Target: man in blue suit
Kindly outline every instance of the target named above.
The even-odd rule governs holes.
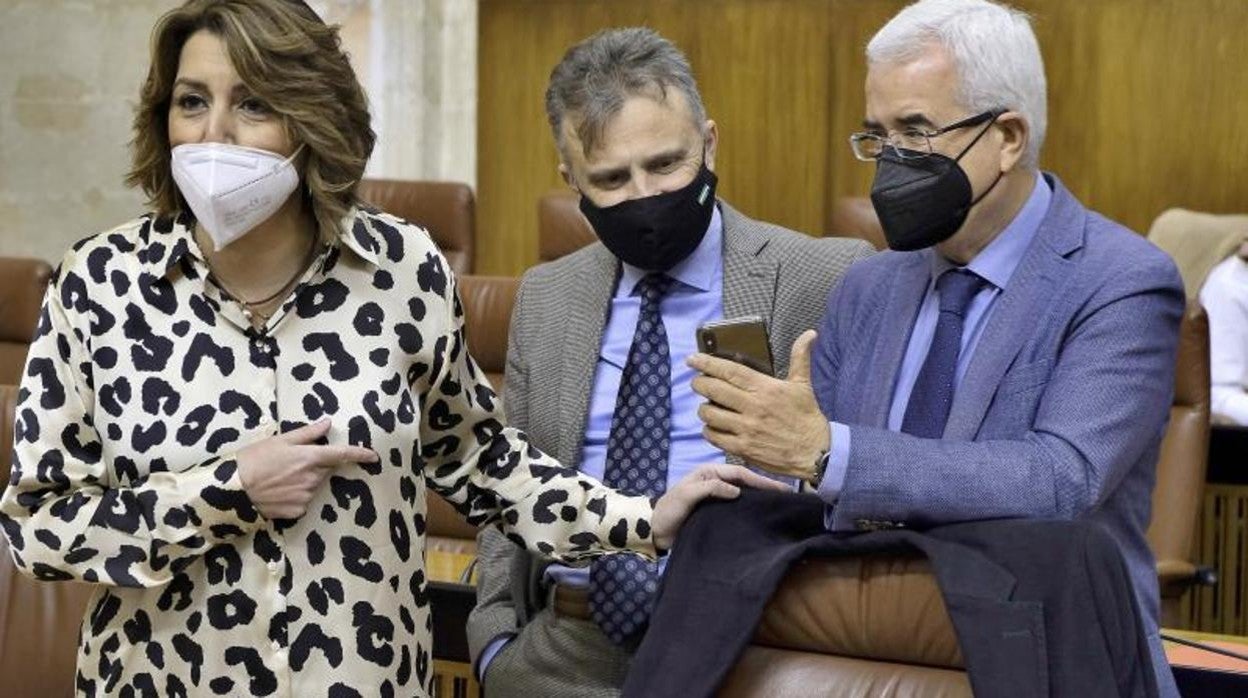
[[[1037,43],[1027,15],[983,0],[923,0],[902,10],[868,44],[865,131],[850,138],[857,157],[877,165],[871,196],[891,251],[854,264],[831,295],[818,334],[806,333],[794,345],[789,380],[777,380],[702,354],[689,360],[701,373],[693,388],[710,401],[700,409],[710,443],[774,472],[803,479],[828,503],[827,527],[837,531],[937,525],[984,519],[1080,519],[1098,522],[1118,540],[1146,623],[1161,695],[1177,695],[1157,634],[1158,590],[1153,558],[1145,538],[1159,446],[1170,406],[1178,328],[1184,305],[1183,285],[1171,260],[1141,237],[1083,207],[1055,176],[1037,169],[1046,123],[1046,81]]]

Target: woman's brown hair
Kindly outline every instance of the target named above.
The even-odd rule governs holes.
[[[306,144],[303,171],[304,195],[316,219],[320,240],[330,242],[338,235],[340,221],[355,202],[355,192],[375,143],[365,96],[341,46],[337,27],[327,25],[300,0],[191,0],[162,16],[154,27],[151,42],[151,62],[133,122],[132,167],[125,180],[128,185],[141,187],[158,216],[188,210],[172,178],[168,117],[182,46],[197,31],[206,30],[221,38],[243,83],[282,117],[293,142]]]

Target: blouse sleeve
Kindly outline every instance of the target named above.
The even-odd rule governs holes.
[[[431,487],[455,506],[474,526],[499,521],[511,540],[531,550],[569,563],[609,550],[630,549],[651,557],[654,553],[649,520],[653,509],[648,497],[622,495],[572,468],[568,469],[530,444],[524,433],[504,426],[499,399],[468,352],[464,334],[462,307],[453,275],[446,274],[445,307],[430,309],[431,324],[444,326],[432,349],[433,358],[427,391],[419,396],[421,452],[425,475]]]
[[[93,421],[94,395],[89,378],[91,357],[79,339],[88,321],[73,309],[72,292],[62,290],[63,264],[44,298],[38,329],[29,352],[18,398],[12,468],[9,485],[0,499],[0,520],[17,567],[39,580],[76,580],[129,587],[156,587],[168,582],[175,573],[214,545],[264,524],[242,487],[234,459],[216,457],[181,472],[154,472],[119,486],[110,483],[104,445]]]

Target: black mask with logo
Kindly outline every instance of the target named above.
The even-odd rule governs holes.
[[[708,229],[714,210],[717,179],[704,162],[693,180],[681,189],[638,199],[629,200],[607,207],[598,207],[583,193],[580,200],[580,208],[602,242],[617,258],[633,266],[649,272],[665,272],[690,255],[699,245]]]
[[[1001,179],[1001,173],[978,198],[974,198],[971,183],[958,162],[975,145],[994,122],[995,117],[955,159],[938,153],[923,154],[916,151],[904,150],[908,157],[888,145],[877,160],[877,168],[871,192],[871,199],[890,249],[900,251],[912,251],[933,246],[948,239],[960,229],[972,208],[988,194]]]

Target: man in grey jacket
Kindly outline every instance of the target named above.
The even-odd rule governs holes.
[[[536,446],[618,488],[654,497],[700,463],[722,462],[726,456],[704,438],[686,358],[695,352],[695,329],[707,321],[752,315],[764,318],[778,375],[787,374],[790,347],[800,333],[815,326],[830,288],[853,261],[871,254],[870,246],[859,240],[813,238],[748,218],[715,196],[716,124],[707,118],[688,62],[676,47],[648,28],[606,30],[571,48],[552,73],[545,101],[565,181],[582,196],[580,207],[601,241],[527,273],[522,281],[511,326],[504,402],[510,423],[526,431]],[[479,538],[478,605],[467,626],[476,671],[490,696],[617,695],[632,649],[644,631],[661,567],[627,555],[610,556],[586,569],[544,564],[492,529]]]

